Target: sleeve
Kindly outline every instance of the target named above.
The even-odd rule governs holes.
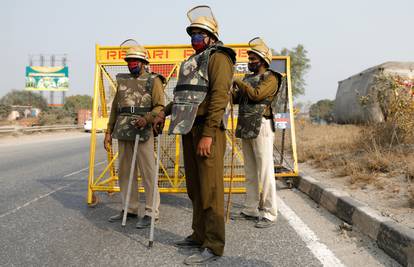
[[[165,105],[165,98],[164,87],[160,78],[156,77],[154,80],[152,91],[152,110],[144,116],[148,123],[152,123],[154,119],[158,114],[158,113],[164,109]]]
[[[107,126],[107,131],[108,133],[112,133],[113,129],[115,125],[118,113],[118,89],[117,92],[116,92],[112,103],[111,110]]]
[[[239,104],[240,102],[240,91],[238,87],[233,87],[232,96],[233,105],[234,104]]]
[[[173,102],[171,102],[167,104],[164,111],[165,116],[167,116],[171,115],[172,111]]]
[[[206,120],[203,129],[202,135],[212,137],[215,131],[220,125],[227,105],[229,100],[229,91],[232,84],[233,72],[233,63],[229,56],[223,52],[217,51],[210,58],[208,69],[210,93],[209,105],[207,109]]]
[[[277,89],[277,87],[278,81],[276,76],[274,75],[266,75],[264,79],[261,81],[257,87],[253,87],[249,84],[238,79],[234,81],[243,93],[247,94],[248,98],[254,101],[261,101],[274,94]]]

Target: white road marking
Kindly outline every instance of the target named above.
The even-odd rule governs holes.
[[[85,167],[87,168],[84,168],[80,170],[73,172],[62,177],[64,177],[64,178],[72,176],[84,171],[89,169],[89,167]],[[105,161],[98,163],[94,166],[98,166],[101,165],[105,163]]]
[[[325,266],[345,267],[342,263],[326,245],[320,242],[318,238],[314,232],[297,216],[295,212],[286,205],[283,200],[277,197],[278,203],[278,208],[281,214],[285,217],[288,222],[295,230],[310,250],[319,261]]]
[[[29,201],[24,204],[13,209],[5,213],[1,214],[0,213],[0,218],[7,216],[16,212],[22,208],[26,207],[33,203],[50,195],[66,188],[72,185],[78,181],[73,182],[64,186],[62,186],[45,194],[39,196]],[[89,167],[87,167],[82,169],[63,176],[65,178],[75,175],[89,169]],[[106,162],[99,162],[101,163],[97,163],[95,166],[101,165]]]
[[[58,188],[46,194],[39,196],[24,204],[15,208],[14,209],[0,215],[0,218],[7,216],[16,212],[22,208],[26,207],[35,202],[50,195],[54,193],[70,186],[73,184],[74,184],[74,182],[69,184]]]

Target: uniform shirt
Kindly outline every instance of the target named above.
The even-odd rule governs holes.
[[[232,83],[233,73],[233,63],[229,56],[223,52],[217,51],[210,56],[208,66],[209,88],[207,95],[203,102],[198,106],[197,116],[205,116],[205,120],[203,128],[202,135],[211,137],[215,134],[215,129],[221,126],[222,119],[229,100],[229,96],[228,93]],[[172,103],[169,103],[166,108],[165,112],[166,116],[171,114]]]
[[[152,123],[154,118],[157,116],[160,111],[164,109],[165,103],[164,87],[160,78],[156,77],[153,82],[152,95],[152,111],[147,113],[144,117],[148,123]],[[112,103],[111,111],[108,123],[107,130],[111,134],[115,125],[118,113],[118,93],[116,93],[114,99]]]
[[[278,79],[275,75],[267,75],[258,85],[257,87],[252,87],[250,84],[239,79],[237,79],[234,81],[240,90],[237,95],[240,96],[241,92],[242,93],[246,94],[250,100],[257,102],[261,101],[265,99],[274,95],[277,89]],[[267,106],[263,115],[266,116],[271,116],[270,106]]]

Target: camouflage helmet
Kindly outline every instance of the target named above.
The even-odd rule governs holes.
[[[139,59],[147,63],[148,64],[149,63],[147,51],[144,47],[137,43],[135,40],[131,39],[127,39],[120,45],[122,49],[122,47],[128,47],[127,51],[126,52],[125,61],[128,61],[128,59]]]
[[[190,25],[186,28],[187,33],[191,36],[191,29],[196,28],[204,30],[210,33],[217,38],[217,41],[219,39],[218,28],[218,24],[209,6],[204,5],[200,5],[193,8],[187,12],[187,17],[188,17],[190,21]]]
[[[249,45],[250,49],[246,52],[249,53],[253,53],[257,54],[260,58],[262,58],[269,66],[272,60],[272,53],[271,51],[265,43],[260,37],[256,37],[249,41]]]

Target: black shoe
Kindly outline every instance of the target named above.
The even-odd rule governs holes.
[[[257,221],[259,218],[256,216],[252,216],[244,214],[246,213],[241,212],[240,213],[236,213],[231,215],[231,219],[234,220],[238,220],[242,219],[246,220],[250,220],[254,221],[253,220]]]
[[[189,236],[184,239],[176,242],[174,242],[174,245],[179,248],[200,248],[201,246],[201,244],[191,238],[191,236]]]
[[[145,217],[140,218],[136,224],[136,228],[141,229],[147,228],[150,227],[151,223],[151,217],[147,215],[143,216]],[[158,220],[158,218],[155,218],[155,222],[159,221]]]
[[[272,221],[266,218],[261,218],[255,225],[256,228],[268,228],[276,225],[276,221]]]
[[[112,216],[107,220],[110,222],[122,221],[124,212],[122,210],[119,214]],[[136,218],[138,216],[135,214],[131,213],[127,213],[127,220],[132,218]]]
[[[208,248],[204,248],[204,249],[188,257],[184,260],[184,264],[189,265],[204,264],[218,259],[221,256],[216,255]]]

